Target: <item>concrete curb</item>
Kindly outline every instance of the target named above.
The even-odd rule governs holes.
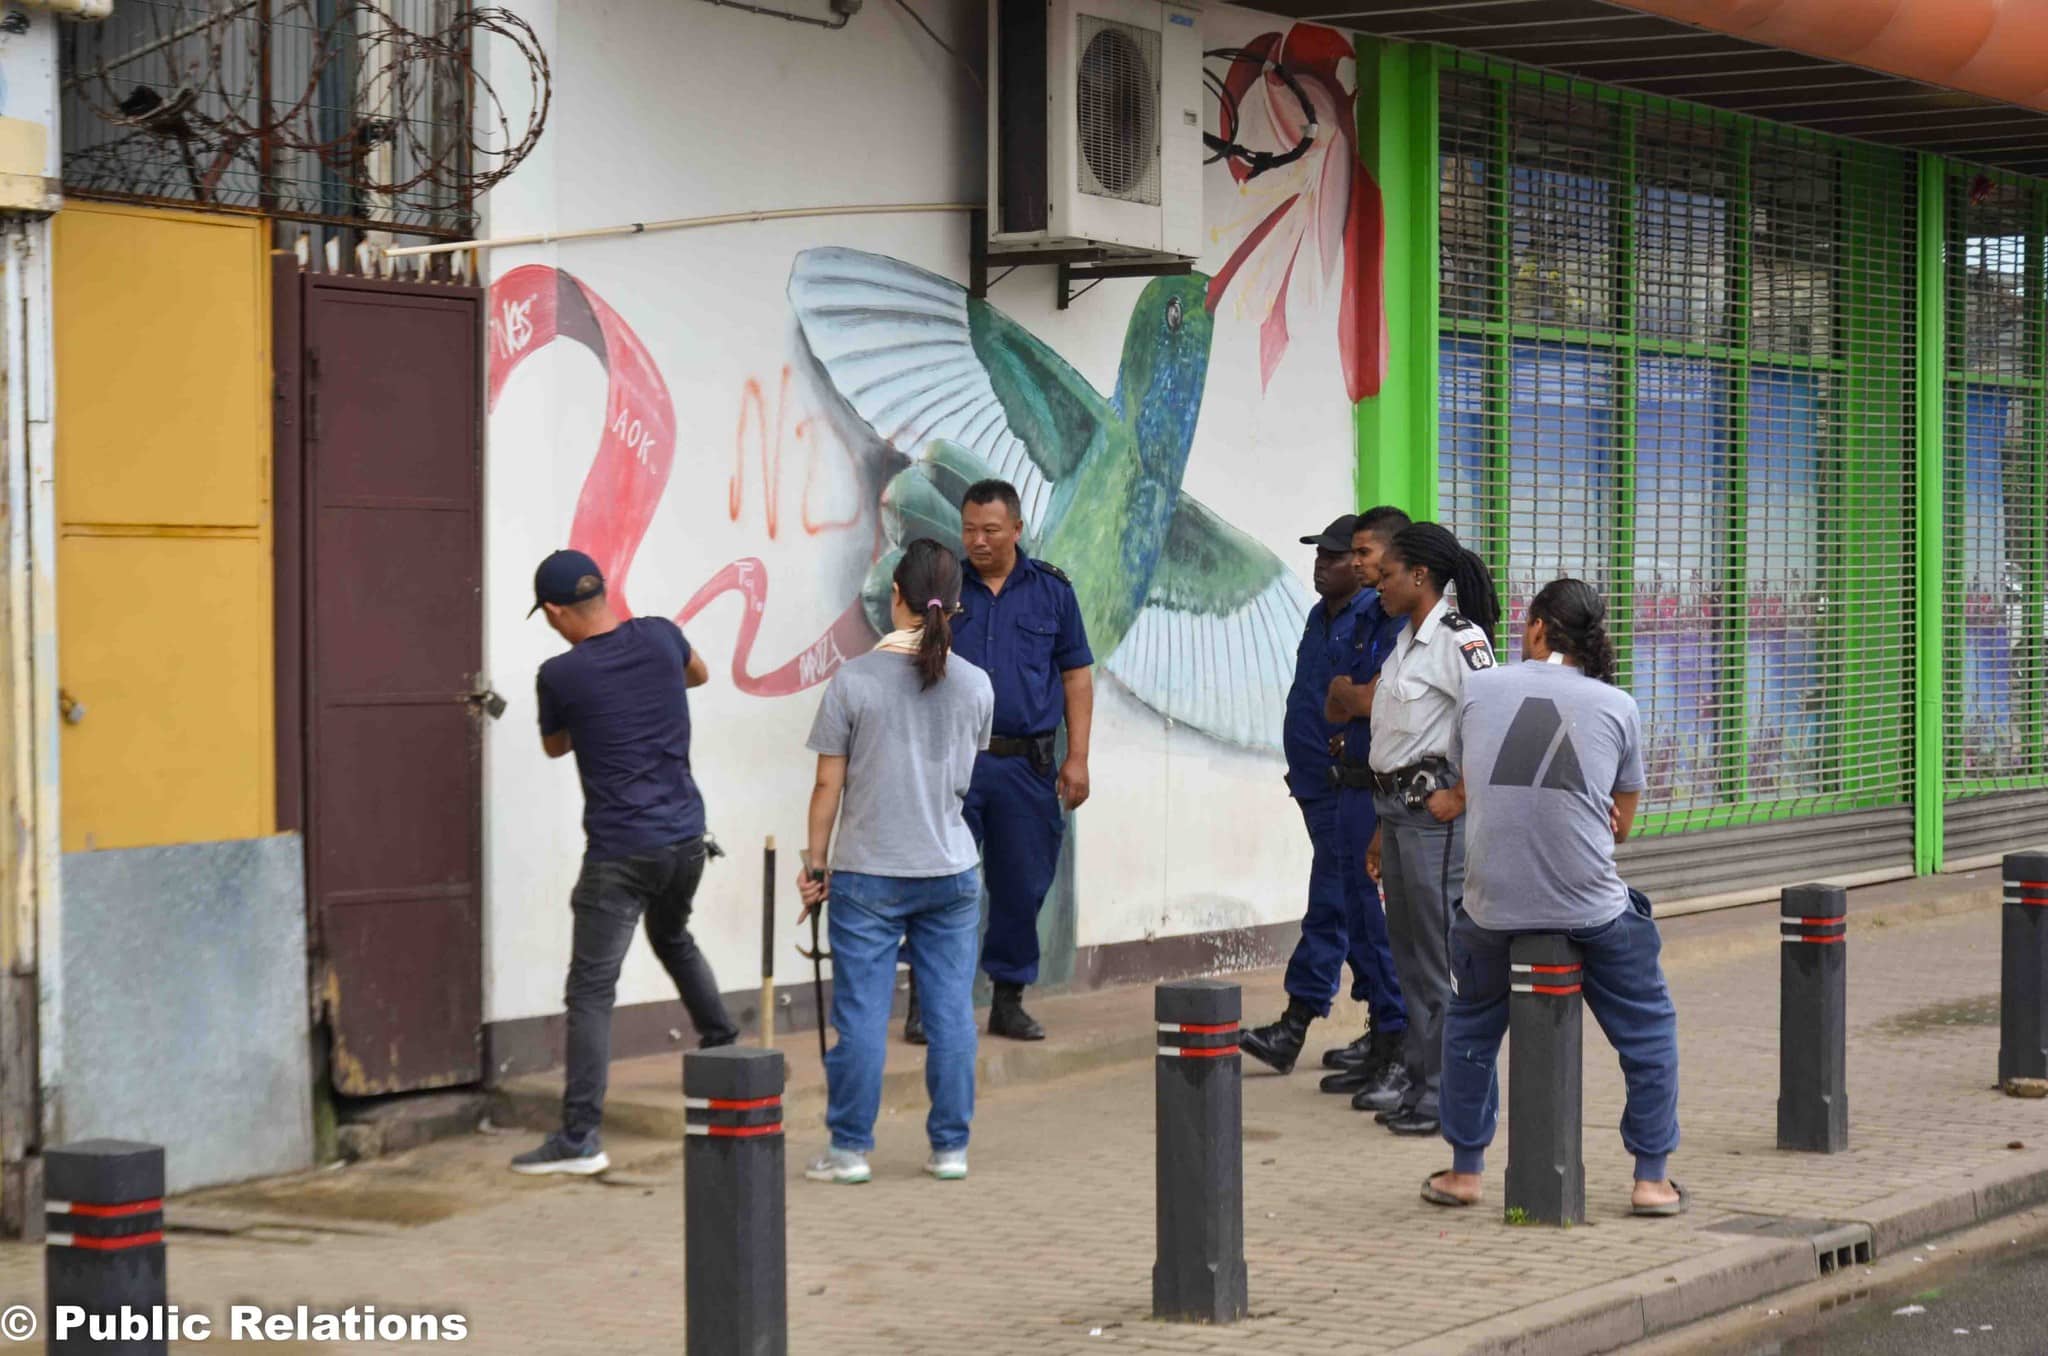
[[[1477,1322],[1398,1349],[1395,1356],[1588,1356],[1613,1350],[1814,1281],[1822,1274],[1814,1239],[1743,1241],[1706,1256],[1651,1270]],[[1904,1252],[1923,1242],[2048,1202],[2048,1153],[2035,1152],[2003,1168],[1882,1198],[1844,1216],[1838,1223],[1868,1227],[1874,1258]]]

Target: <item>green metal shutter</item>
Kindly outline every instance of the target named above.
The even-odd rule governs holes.
[[[1547,580],[1568,572],[1596,583],[1608,597],[1622,680],[1641,706],[1649,780],[1642,840],[1623,851],[1631,881],[1670,898],[1755,892],[1796,880],[1903,874],[1912,868],[1911,786],[1914,226],[1911,163],[1894,154],[1763,123],[1460,56],[1448,59],[1441,89],[1440,516],[1496,568],[1515,650],[1528,600]]]
[[[2048,196],[2037,183],[2007,181],[1965,170],[1949,177],[1947,259],[1948,307],[1944,443],[1944,602],[1949,621],[1943,658],[1944,796],[1944,866],[1980,864],[2014,848],[2048,841],[2048,719],[2044,719],[2044,538],[2048,538],[2044,389],[2048,387],[2048,354],[2044,354],[2044,227],[2048,227]]]

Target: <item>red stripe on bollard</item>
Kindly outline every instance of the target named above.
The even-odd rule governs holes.
[[[160,1211],[164,1204],[160,1198],[117,1204],[95,1204],[52,1201],[45,1202],[46,1213],[70,1215],[86,1218],[120,1218],[146,1214]]]
[[[110,1252],[154,1244],[161,1244],[165,1239],[161,1230],[133,1235],[109,1237],[95,1237],[74,1235],[52,1234],[46,1236],[46,1246],[51,1247],[67,1247],[99,1252]]]
[[[1236,1031],[1240,1029],[1239,1023],[1225,1023],[1201,1024],[1182,1023],[1177,1025],[1178,1031],[1185,1034],[1217,1034]]]

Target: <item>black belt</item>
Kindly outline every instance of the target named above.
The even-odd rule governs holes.
[[[1367,770],[1371,789],[1381,794],[1401,796],[1407,798],[1416,785],[1418,778],[1427,777],[1431,791],[1453,784],[1448,760],[1433,756],[1389,773]]]
[[[994,757],[1019,757],[1028,759],[1042,772],[1051,768],[1055,750],[1056,732],[1036,736],[1022,737],[992,736],[986,752]]]
[[[1330,768],[1330,779],[1333,785],[1342,789],[1367,790],[1376,789],[1375,775],[1368,766],[1337,763]]]

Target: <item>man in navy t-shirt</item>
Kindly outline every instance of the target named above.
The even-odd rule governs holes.
[[[551,759],[574,753],[584,794],[587,851],[571,898],[575,929],[567,985],[567,1066],[562,1129],[538,1148],[513,1159],[513,1170],[527,1174],[603,1172],[609,1165],[600,1137],[617,977],[643,913],[650,943],[676,985],[704,1047],[730,1044],[738,1037],[710,968],[686,927],[706,859],[704,807],[689,768],[690,720],[686,690],[708,681],[708,667],[672,621],[654,616],[622,620],[612,611],[598,566],[583,552],[564,550],[550,554],[535,573],[535,606],[572,648],[541,665],[536,688],[543,748]]]

